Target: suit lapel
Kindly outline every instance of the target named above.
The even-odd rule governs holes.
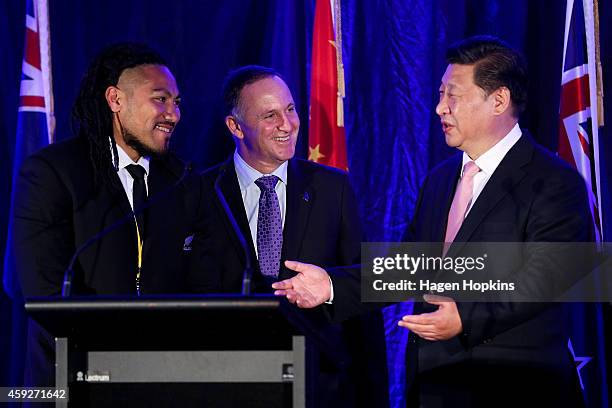
[[[226,170],[220,169],[223,173],[220,178],[219,185],[231,212],[233,215],[246,241],[251,253],[251,258],[254,263],[253,268],[257,269],[257,259],[251,233],[249,226],[237,176],[232,157],[222,165]],[[236,251],[244,263],[244,256],[242,247],[238,238],[235,233],[227,216],[223,216],[228,233],[232,239]],[[217,201],[221,214],[225,213],[221,203]]]
[[[170,174],[166,170],[165,166],[157,160],[150,160],[149,173],[147,176],[147,190],[148,201],[164,190],[163,189],[172,184],[173,180],[170,178]],[[157,205],[153,205],[144,211],[145,225],[145,233],[149,236],[156,233],[154,229],[156,226],[153,220],[163,220],[167,215],[164,210],[165,206],[161,205],[163,203],[158,203]],[[151,239],[146,239],[146,235],[144,239],[143,256],[143,260],[146,259],[147,254],[151,244]]]
[[[316,198],[315,192],[310,185],[310,178],[299,167],[299,161],[291,159],[288,166],[286,201],[286,214],[285,223],[283,231],[283,242],[282,259],[287,259],[294,260],[299,259],[301,249],[312,206]]]
[[[487,183],[471,209],[458,232],[454,242],[449,251],[449,255],[459,252],[466,242],[469,241],[474,231],[503,198],[507,196],[525,176],[526,174],[522,167],[526,164],[530,162],[533,152],[533,145],[529,135],[524,132],[522,136],[506,155],[497,168]]]
[[[113,174],[111,182],[108,186],[109,191],[112,198],[113,203],[119,206],[122,214],[128,214],[132,209],[130,205],[129,200],[117,173],[113,171]]]
[[[443,220],[443,222],[433,222],[431,228],[431,242],[443,242],[445,237],[448,219],[448,215],[454,196],[461,169],[462,157],[461,155],[457,155],[455,159],[453,159],[452,164],[448,166],[448,170],[441,180],[440,192],[438,197],[440,205],[435,205],[434,207],[436,212],[433,219]],[[451,180],[449,182],[445,180]]]
[[[173,184],[182,177],[182,173],[183,169],[178,166],[173,166],[168,159],[159,159],[151,158],[149,168],[149,173],[147,177],[148,200],[159,200],[149,207],[144,211],[145,219],[145,231],[146,235],[144,240],[143,255],[143,259],[146,259],[148,251],[151,245],[151,239],[146,238],[152,234],[164,234],[160,229],[161,221],[167,219],[169,210],[174,204],[178,195],[176,191],[171,191]],[[183,188],[183,186],[176,186],[177,191]]]
[[[157,160],[151,159],[149,167],[149,173],[147,177],[148,197],[149,199],[153,197],[160,192],[169,185],[171,185],[173,181],[165,166]]]
[[[113,172],[110,184],[107,184],[108,191],[111,198],[109,210],[109,214],[115,211],[119,211],[114,222],[116,222],[120,219],[128,215],[132,210],[132,208],[128,199],[127,194],[121,182],[117,173]],[[136,223],[135,219],[133,219],[124,221],[131,226],[130,231],[130,236],[129,240],[134,243],[134,250],[137,251],[137,246]]]

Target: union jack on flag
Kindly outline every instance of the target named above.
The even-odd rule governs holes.
[[[578,170],[584,178],[588,188],[591,210],[598,241],[602,241],[602,217],[599,163],[598,110],[596,86],[594,14],[592,0],[567,0],[565,32],[559,119],[559,155]]]
[[[53,115],[52,108],[52,94],[51,85],[49,32],[47,2],[46,0],[26,0],[25,42],[20,91],[20,112],[41,112],[46,114],[47,130],[47,143],[51,143],[52,126],[51,121]]]
[[[22,66],[22,73],[20,89],[20,98],[13,164],[13,181],[23,161],[28,155],[53,142],[54,122],[51,69],[50,35],[48,13],[48,0],[26,0],[25,35],[24,56]],[[13,298],[20,297],[20,291],[15,271],[15,260],[12,254],[12,235],[8,234],[4,264],[4,286],[7,293]]]
[[[603,241],[602,228],[599,161],[598,119],[599,119],[597,91],[595,11],[592,0],[567,0],[559,120],[559,155],[578,170],[584,178],[588,190],[591,210],[597,241]],[[573,303],[571,307],[571,315],[568,320],[570,336],[568,340],[568,348],[574,360],[579,381],[587,407],[600,408],[609,406],[606,380],[605,335],[601,305],[594,303]]]

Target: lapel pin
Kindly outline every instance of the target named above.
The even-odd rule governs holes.
[[[305,202],[309,202],[310,198],[308,192],[304,192],[302,197]]]
[[[193,234],[191,235],[186,237],[184,241],[183,251],[191,251],[192,249],[192,243],[194,236]]]

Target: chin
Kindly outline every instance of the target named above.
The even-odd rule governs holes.
[[[150,155],[155,156],[162,156],[166,155],[169,151],[169,150],[168,146],[167,146],[160,148],[150,149]]]
[[[169,150],[167,146],[151,146],[140,144],[136,146],[133,146],[138,152],[141,156],[152,157],[161,157],[167,154]]]
[[[450,135],[445,135],[445,140],[446,144],[450,147],[456,148],[460,146],[462,141],[458,138],[460,137],[454,137]]]
[[[138,136],[136,136],[132,133],[126,132],[124,139],[127,145],[128,145],[138,152],[142,156],[162,156],[168,153],[169,149],[169,138],[166,140],[155,140],[155,139]]]
[[[290,150],[288,150],[281,152],[277,155],[277,159],[280,161],[286,161],[294,157],[295,153],[295,149],[293,148]]]
[[[282,156],[282,161],[286,161],[292,159],[294,157],[295,153],[294,151],[289,154],[285,155]]]

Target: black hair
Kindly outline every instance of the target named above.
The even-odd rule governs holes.
[[[90,159],[93,169],[95,183],[110,181],[113,174],[118,168],[118,160],[116,143],[113,134],[113,115],[105,98],[106,89],[110,86],[116,86],[122,73],[127,69],[149,64],[167,66],[165,60],[157,53],[146,45],[137,43],[118,43],[110,46],[101,51],[93,60],[81,81],[79,92],[72,109],[72,130],[77,137],[84,138],[88,141],[90,152]]]
[[[474,83],[485,91],[487,96],[500,87],[505,87],[509,89],[515,117],[525,110],[527,103],[528,78],[526,64],[522,55],[503,40],[493,36],[482,35],[471,37],[453,44],[447,51],[446,56],[448,64],[474,65]]]
[[[223,90],[224,114],[229,115],[237,114],[240,110],[240,95],[243,88],[248,85],[265,78],[276,77],[282,78],[278,72],[271,68],[255,65],[247,65],[234,70],[230,71],[226,77],[223,84]]]

